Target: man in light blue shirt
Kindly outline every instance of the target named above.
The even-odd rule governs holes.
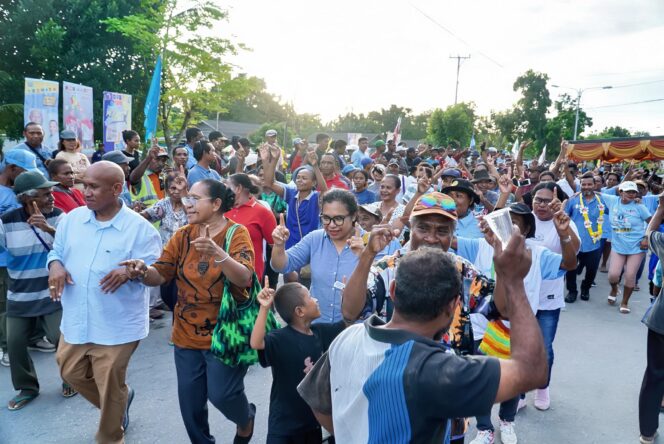
[[[20,149],[28,151],[35,155],[37,167],[48,180],[49,177],[47,169],[48,164],[52,158],[52,152],[42,145],[44,134],[42,127],[38,124],[33,122],[30,122],[26,125],[23,133],[25,138],[24,142],[14,147],[13,149]]]
[[[193,147],[198,141],[204,138],[202,131],[196,127],[191,127],[186,129],[185,136],[186,142],[185,147],[189,154],[186,166],[187,170],[189,170],[196,165],[196,161],[194,158],[194,154]]]
[[[364,168],[361,162],[363,158],[370,158],[367,152],[368,150],[368,139],[365,137],[361,137],[358,141],[358,150],[354,151],[351,157],[351,161],[353,165],[357,168],[363,169]]]
[[[189,171],[187,178],[188,185],[190,189],[197,182],[209,178],[221,181],[220,175],[210,166],[216,162],[216,158],[214,148],[211,143],[206,140],[200,140],[193,145],[193,155],[197,162]]]
[[[62,334],[56,357],[63,379],[95,406],[101,409],[99,428],[96,436],[97,442],[121,442],[129,423],[128,410],[135,392],[125,384],[126,369],[139,341],[147,336],[149,329],[148,305],[149,291],[140,281],[129,281],[125,268],[119,264],[128,258],[141,258],[147,265],[155,262],[162,251],[159,233],[147,220],[124,205],[120,199],[125,175],[119,165],[106,161],[100,161],[90,166],[86,172],[86,207],[79,207],[69,213],[58,226],[53,247],[48,256],[49,275],[48,280],[50,295],[53,300],[61,300],[63,311],[61,327]]]

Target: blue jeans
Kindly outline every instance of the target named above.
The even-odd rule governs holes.
[[[560,315],[560,309],[553,310],[538,310],[536,317],[541,330],[548,359],[549,370],[547,382],[545,386],[540,388],[543,389],[549,386],[551,375],[551,371],[554,360],[554,355],[553,344],[555,337]]]
[[[210,433],[208,419],[208,399],[228,419],[241,427],[247,426],[251,418],[250,408],[244,390],[244,377],[247,371],[247,366],[230,367],[221,362],[208,350],[186,349],[174,346],[174,355],[178,386],[178,396],[181,413],[190,441],[195,444],[215,444],[215,439]]]
[[[500,421],[514,422],[520,396],[516,396],[515,398],[500,403],[499,414]],[[494,431],[493,425],[491,421],[491,415],[489,411],[489,414],[485,416],[476,416],[477,425],[476,426],[478,430],[483,431],[489,430]]]

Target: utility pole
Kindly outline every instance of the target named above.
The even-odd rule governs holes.
[[[448,58],[453,59],[457,59],[457,67],[456,80],[455,97],[455,101],[454,103],[456,106],[457,102],[458,96],[459,76],[461,60],[470,59],[470,55],[466,56],[462,56],[458,55],[456,56],[451,56]]]

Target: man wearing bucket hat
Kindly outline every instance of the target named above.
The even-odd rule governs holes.
[[[39,384],[33,363],[28,352],[29,339],[38,323],[42,326],[49,342],[56,345],[59,341],[62,310],[60,303],[51,301],[47,279],[46,254],[52,249],[56,228],[62,217],[63,211],[54,207],[54,199],[51,188],[59,183],[49,181],[37,170],[22,172],[15,180],[14,191],[21,206],[2,215],[0,227],[0,247],[7,250],[8,257],[7,268],[9,279],[7,298],[7,346],[10,362],[12,381],[15,390],[20,392],[8,402],[8,410],[19,410],[39,395]],[[62,395],[66,397],[72,397],[76,392],[63,382]]]
[[[479,227],[479,223],[473,211],[476,204],[480,204],[480,199],[470,181],[463,179],[456,179],[447,186],[442,189],[442,192],[449,195],[455,202],[458,219],[455,234],[458,237],[475,238],[480,238],[484,236]]]
[[[333,422],[338,442],[352,442],[354,434],[372,432],[378,441],[394,438],[394,423],[388,427],[365,410],[374,403],[391,402],[383,396],[393,390],[406,395],[399,417],[409,431],[404,440],[440,442],[447,435],[456,440],[464,435],[465,420],[453,418],[465,414],[479,414],[489,411],[493,403],[511,399],[525,389],[534,388],[546,379],[546,360],[538,326],[528,306],[522,279],[530,268],[530,257],[520,233],[515,233],[507,248],[495,256],[497,280],[502,285],[495,301],[520,328],[513,333],[519,337],[512,352],[514,359],[507,365],[493,358],[468,359],[454,354],[443,355],[444,348],[438,343],[444,331],[449,333],[451,346],[463,353],[466,334],[470,333],[467,322],[470,300],[479,301],[492,292],[492,282],[480,274],[463,258],[444,252],[449,248],[456,218],[454,200],[445,194],[435,192],[422,195],[416,201],[411,217],[412,233],[410,251],[387,257],[375,263],[374,258],[395,235],[387,226],[374,227],[359,261],[344,290],[346,298],[360,304],[365,291],[376,290],[377,282],[384,287],[383,276],[387,270],[395,276],[389,288],[390,298],[394,299],[394,317],[386,325],[374,315],[363,324],[350,327],[317,363],[298,388],[299,393],[323,421]],[[409,348],[402,363],[405,372],[416,377],[397,381],[381,371],[402,347]],[[343,307],[345,317],[359,307],[350,302]],[[352,362],[363,370],[351,374],[343,371]],[[362,389],[369,380],[381,387],[380,391]],[[465,366],[472,362],[476,366],[470,374]],[[335,389],[330,391],[330,377],[335,378]],[[324,400],[319,393],[330,393]],[[446,374],[442,379],[440,372],[444,367]],[[430,421],[423,418],[438,418]]]
[[[486,169],[477,169],[474,173],[472,182],[476,188],[480,201],[488,211],[492,211],[499,199],[499,193],[493,191],[496,185],[494,176],[493,178]]]

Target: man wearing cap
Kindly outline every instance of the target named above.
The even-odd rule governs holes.
[[[51,299],[62,303],[61,337],[56,357],[62,377],[88,401],[100,410],[100,418],[96,441],[103,443],[122,443],[129,423],[128,411],[135,392],[125,384],[128,363],[140,340],[146,337],[149,331],[148,302],[148,290],[139,280],[130,281],[122,261],[131,258],[140,258],[148,264],[154,263],[160,255],[162,245],[159,233],[146,219],[123,204],[119,198],[125,175],[119,166],[107,161],[99,161],[86,171],[86,206],[75,209],[64,218],[58,228],[52,250],[48,254],[48,283]]]
[[[188,171],[187,182],[190,189],[195,183],[208,178],[220,181],[221,179],[220,175],[213,169],[211,169],[211,165],[215,162],[215,155],[212,144],[206,140],[202,139],[195,143],[193,147],[194,156],[198,163]]]
[[[188,127],[185,132],[185,138],[186,142],[185,147],[189,154],[186,166],[187,170],[191,169],[196,163],[196,160],[194,159],[193,146],[196,142],[204,138],[202,131],[196,127]]]
[[[135,169],[131,171],[130,178],[130,189],[131,197],[136,209],[142,211],[165,197],[165,187],[160,177],[160,174],[164,168],[169,157],[167,151],[156,144],[149,150],[147,155]]]
[[[228,168],[229,168],[228,174],[243,173],[245,169],[245,162],[246,156],[250,155],[250,148],[253,146],[250,141],[246,138],[239,138],[237,141],[237,146],[235,146],[235,153],[229,160]]]
[[[278,132],[274,129],[270,129],[266,131],[265,136],[266,143],[270,146],[278,146],[280,151],[280,155],[279,160],[277,165],[279,171],[284,171],[287,167],[285,160],[285,154],[283,148],[279,147],[278,142],[277,141]],[[257,161],[257,155],[256,158]]]
[[[351,161],[356,168],[365,168],[361,165],[362,160],[369,157],[367,152],[368,150],[368,138],[364,137],[358,138],[358,148],[351,156]]]
[[[125,175],[122,191],[120,197],[124,204],[131,208],[132,206],[132,197],[128,185],[130,173],[130,169],[129,165],[133,158],[127,156],[121,151],[110,151],[102,156],[102,160],[108,161],[117,164],[123,171]]]
[[[480,197],[480,202],[483,206],[489,212],[493,210],[499,198],[499,194],[492,190],[495,186],[494,178],[492,177],[486,169],[477,169],[474,173],[472,181],[476,188],[476,194]]]
[[[8,255],[7,268],[9,279],[7,298],[7,347],[10,358],[10,364],[13,386],[19,393],[7,403],[10,410],[19,410],[39,395],[39,385],[33,363],[28,353],[29,338],[39,322],[51,344],[57,344],[60,336],[59,326],[62,314],[61,304],[50,299],[47,278],[46,255],[52,248],[57,227],[62,218],[63,211],[54,207],[52,188],[58,182],[49,182],[37,169],[21,173],[15,180],[14,191],[21,206],[2,215],[0,219],[0,247],[6,250]],[[65,397],[73,396],[75,392],[63,384],[62,393]]]
[[[493,292],[493,281],[482,275],[466,260],[446,252],[450,246],[456,217],[454,201],[448,196],[436,192],[419,196],[411,215],[412,231],[410,249],[374,262],[375,257],[395,235],[386,227],[374,227],[356,268],[347,283],[344,293],[349,303],[343,306],[344,319],[354,310],[359,311],[362,297],[368,291],[372,297],[388,294],[394,305],[394,316],[386,325],[374,315],[361,326],[350,327],[341,335],[300,384],[298,391],[328,428],[333,424],[337,441],[349,442],[372,434],[377,440],[396,439],[400,442],[443,442],[463,436],[466,421],[453,419],[462,416],[489,412],[493,403],[513,399],[525,386],[533,388],[546,379],[546,360],[536,321],[527,304],[523,280],[530,267],[530,256],[525,247],[523,237],[517,232],[507,249],[495,256],[497,282],[495,302],[506,316],[519,323],[518,341],[514,341],[513,360],[508,366],[494,358],[464,358],[452,353],[444,356],[440,341],[445,333],[449,334],[448,343],[462,355],[472,353],[473,346],[468,323],[471,302],[480,301]],[[377,405],[390,405],[397,409],[396,420],[388,424],[368,412]],[[393,378],[393,372],[381,372],[386,368],[396,368],[409,378]],[[341,368],[352,364],[359,370],[345,377]],[[384,278],[386,272],[392,274],[388,286]],[[401,430],[408,430],[404,435],[394,435]],[[446,318],[434,321],[443,312]],[[392,393],[402,394],[393,400]],[[332,379],[334,389],[328,391]],[[449,359],[444,364],[438,358]],[[472,365],[465,369],[457,366]],[[438,391],[448,393],[442,397]],[[441,305],[432,307],[434,301]]]
[[[43,145],[44,133],[40,124],[33,122],[29,122],[24,128],[23,134],[25,138],[24,142],[14,147],[13,149],[20,149],[28,151],[35,155],[37,167],[48,179],[48,173],[47,168],[48,164],[52,159],[52,152]]]
[[[373,146],[375,150],[374,151],[371,155],[370,157],[375,160],[379,158],[385,151],[385,142],[381,139],[379,139],[374,142]]]

